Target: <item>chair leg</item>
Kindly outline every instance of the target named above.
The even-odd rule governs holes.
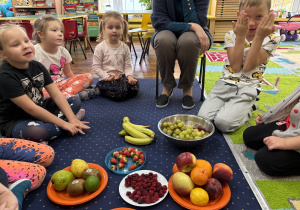
[[[82,46],[81,42],[79,38],[77,38],[77,40],[79,43],[85,58],[86,60],[87,58],[85,52]]]
[[[158,85],[159,81],[159,73],[158,64],[156,64],[156,100],[158,98],[159,84]]]
[[[92,47],[88,38],[87,37],[86,35],[85,37],[90,47],[93,54],[94,54],[94,51]]]
[[[140,58],[139,64],[141,64],[142,60],[145,59],[145,56],[150,44],[150,38],[147,38],[144,43],[144,48],[142,50],[142,54]]]
[[[137,54],[133,43],[132,36],[133,35],[129,35],[130,39],[131,45],[135,54],[136,60],[137,58]]]
[[[206,55],[204,54],[203,58],[201,60],[201,68],[200,72],[202,72],[201,85],[201,96],[200,100],[203,101],[204,99],[204,90],[205,86],[204,88],[205,79],[205,75],[206,59]],[[199,76],[199,80],[200,82],[200,78]]]

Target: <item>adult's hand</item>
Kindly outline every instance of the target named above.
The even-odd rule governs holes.
[[[199,39],[200,43],[201,53],[203,53],[209,49],[209,44],[210,44],[208,36],[204,31],[202,27],[199,25],[195,23],[188,23],[191,25],[190,30],[195,32]]]

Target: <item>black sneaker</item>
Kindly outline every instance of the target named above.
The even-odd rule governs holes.
[[[182,102],[182,107],[185,109],[190,109],[194,108],[195,104],[192,96],[187,95],[183,97]]]
[[[168,96],[165,94],[161,94],[158,98],[156,102],[156,107],[161,108],[163,108],[167,106],[169,102],[169,98],[173,95],[173,90],[172,88],[170,95]]]

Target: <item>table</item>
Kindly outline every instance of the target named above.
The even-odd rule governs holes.
[[[125,10],[121,12],[119,12],[123,15],[123,19],[127,21],[128,23],[128,15],[139,15],[148,14],[152,14],[152,10]],[[98,19],[100,24],[100,19],[102,18],[102,14],[103,16],[105,12],[99,12],[101,13],[97,13]]]
[[[28,16],[22,16],[10,17],[6,17],[0,18],[0,23],[6,21],[4,22],[11,21],[33,21],[44,15],[30,15]],[[52,16],[53,16],[61,20],[70,19],[76,19],[81,18],[83,23],[83,24],[87,24],[87,20],[88,16],[87,14],[69,15],[57,15],[53,14]],[[86,39],[84,42],[85,48],[89,47],[88,46]],[[87,33],[87,37],[89,38],[88,34],[88,30]]]

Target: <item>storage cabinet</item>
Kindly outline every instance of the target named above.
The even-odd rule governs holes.
[[[212,21],[215,23],[210,23],[210,25],[213,24],[213,27],[210,27],[210,31],[213,36],[214,42],[222,42],[224,41],[224,37],[227,32],[232,29],[232,21],[236,21],[237,19],[237,12],[239,8],[239,0],[216,0],[215,3],[216,5],[214,6],[215,10],[215,16],[216,18]]]

